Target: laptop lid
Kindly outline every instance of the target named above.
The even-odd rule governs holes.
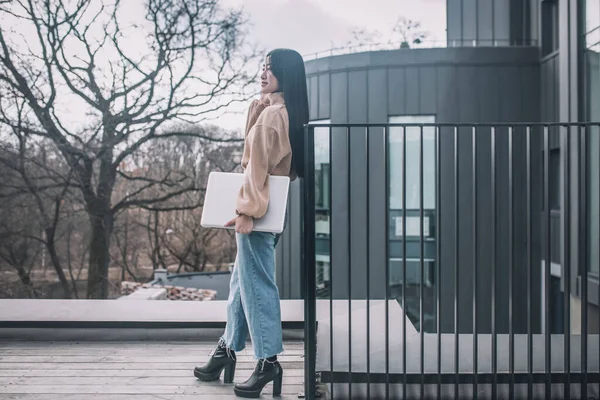
[[[225,224],[236,216],[236,205],[238,194],[244,182],[244,173],[210,172],[205,196],[201,222],[202,227],[215,228],[233,229],[236,227],[225,227]],[[265,232],[281,233],[284,228],[290,182],[290,178],[285,176],[269,176],[269,205],[266,213],[261,219],[255,219],[253,230]]]

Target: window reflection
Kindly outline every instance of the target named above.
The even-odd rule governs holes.
[[[390,223],[390,286],[391,294],[402,306],[402,293],[405,289],[405,307],[407,315],[417,330],[422,329],[427,332],[434,332],[436,325],[435,295],[436,291],[435,226],[436,189],[435,162],[435,128],[430,126],[423,127],[423,223],[424,255],[420,250],[421,226],[420,210],[421,196],[420,174],[420,143],[421,129],[418,125],[406,127],[390,127],[389,133]],[[389,123],[408,124],[435,123],[435,116],[390,116]],[[406,190],[406,220],[403,224],[403,190]],[[423,321],[420,321],[420,309],[421,287],[423,299]],[[406,241],[406,262],[404,264],[403,241]],[[421,257],[423,257],[423,281],[421,286]],[[404,166],[406,170],[406,184],[402,181]],[[406,283],[402,281],[404,276],[403,269],[406,263]],[[403,149],[406,140],[406,160],[403,159]]]
[[[584,33],[586,46],[585,57],[585,90],[586,116],[588,121],[595,122],[600,121],[600,0],[586,0],[585,4],[586,22]],[[600,251],[598,245],[600,234],[600,161],[599,157],[600,151],[600,129],[594,126],[588,130],[587,148],[588,170],[588,190],[587,201],[589,222],[587,226],[588,232],[588,269],[591,273],[599,274],[600,258]]]

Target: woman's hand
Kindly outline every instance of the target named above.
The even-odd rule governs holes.
[[[253,218],[249,216],[244,215],[240,215],[225,224],[226,227],[230,227],[235,225],[235,232],[242,234],[251,234],[253,227]]]

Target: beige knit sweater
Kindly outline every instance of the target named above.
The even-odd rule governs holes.
[[[241,164],[244,169],[245,180],[237,198],[237,212],[257,219],[263,217],[267,211],[269,202],[269,175],[288,176],[293,180],[297,177],[291,165],[292,159],[292,153],[289,136],[289,120],[282,93],[270,93],[264,102],[255,99],[250,105],[246,124],[244,149]]]

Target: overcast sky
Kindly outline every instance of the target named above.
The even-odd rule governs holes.
[[[446,0],[223,0],[226,5],[238,8],[243,7],[252,24],[251,39],[264,48],[269,49],[280,47],[292,48],[304,55],[330,49],[333,45],[344,45],[351,37],[351,31],[356,28],[364,28],[371,31],[377,30],[385,36],[392,28],[396,20],[401,16],[421,23],[424,30],[428,32],[427,40],[444,42],[446,38]],[[239,129],[244,120],[241,115],[232,115],[220,119],[220,123],[229,128]]]

